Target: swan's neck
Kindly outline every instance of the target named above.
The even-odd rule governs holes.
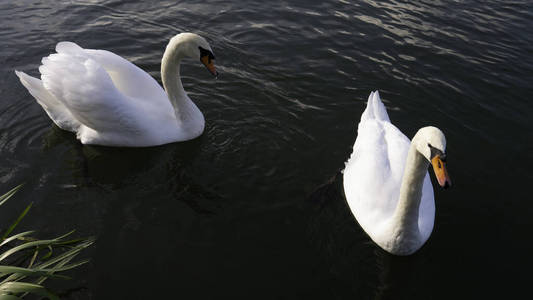
[[[400,190],[399,200],[393,218],[395,224],[393,225],[399,234],[406,235],[406,238],[418,238],[420,233],[418,225],[419,213],[419,208],[421,201],[424,179],[430,162],[418,151],[416,146],[418,142],[417,136],[414,137],[411,143],[406,162]]]
[[[163,56],[161,66],[161,73],[163,86],[173,107],[178,120],[182,119],[186,109],[190,104],[191,101],[187,95],[183,87],[180,76],[180,65],[181,61],[185,56],[179,42],[172,42],[168,44]]]

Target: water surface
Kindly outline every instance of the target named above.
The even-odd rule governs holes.
[[[495,297],[516,298],[525,287],[525,270],[529,270],[533,206],[528,186],[532,179],[533,126],[531,122],[533,89],[533,6],[530,1],[281,1],[142,1],[26,1],[0,3],[0,186],[3,192],[24,181],[26,187],[0,213],[2,220],[10,219],[30,201],[35,203],[22,227],[38,228],[43,237],[56,235],[76,228],[79,235],[96,235],[97,243],[83,254],[91,263],[71,273],[75,280],[49,282],[66,299],[151,299],[162,298],[205,299],[443,299]],[[157,147],[136,149],[82,146],[72,134],[56,128],[14,75],[15,68],[36,76],[40,59],[52,52],[57,42],[67,40],[86,48],[108,49],[130,60],[159,80],[160,58],[170,37],[185,30],[201,34],[212,44],[220,77],[215,81],[197,60],[186,61],[181,69],[185,88],[206,117],[206,132],[196,140]],[[379,89],[392,121],[410,138],[422,126],[433,125],[442,129],[447,136],[449,169],[455,187],[447,191],[436,190],[436,227],[427,244],[412,257],[392,257],[373,244],[354,220],[342,196],[341,171],[356,138],[356,127],[370,92]]]

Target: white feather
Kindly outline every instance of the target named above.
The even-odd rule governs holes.
[[[172,60],[167,60],[162,72],[174,74],[168,81],[174,89],[168,93],[148,74],[127,60],[111,52],[103,50],[84,49],[72,42],[61,42],[57,44],[55,53],[43,58],[40,68],[41,80],[32,77],[22,72],[15,71],[21,82],[36,99],[50,117],[60,128],[75,132],[82,143],[115,146],[150,146],[192,139],[201,134],[204,128],[204,119],[202,114],[183,90],[179,76],[179,62],[186,57],[199,57],[198,45],[210,50],[205,40],[198,35],[187,33],[182,33],[173,38],[166,50],[172,53]]]
[[[370,94],[367,106],[361,117],[358,129],[358,135],[353,148],[353,152],[347,163],[344,172],[344,186],[346,198],[354,216],[361,226],[376,243],[387,251],[396,254],[409,254],[420,248],[429,237],[433,229],[435,210],[433,190],[429,176],[426,170],[422,182],[423,186],[411,188],[420,188],[422,192],[418,213],[414,218],[418,228],[410,228],[412,232],[408,232],[409,237],[401,236],[399,232],[403,230],[395,217],[399,204],[400,190],[404,177],[405,166],[409,163],[407,159],[411,144],[410,140],[396,127],[391,122],[377,91]]]

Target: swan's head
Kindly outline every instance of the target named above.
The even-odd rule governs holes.
[[[444,135],[440,129],[432,126],[428,126],[420,129],[415,136],[416,138],[416,145],[417,149],[426,159],[432,163],[433,169],[438,182],[441,187],[447,188],[451,186],[451,181],[447,172],[446,165],[446,140]]]
[[[202,37],[197,34],[193,33],[180,33],[172,38],[167,48],[172,47],[178,49],[181,55],[195,59],[199,59],[203,63],[213,76],[218,76],[214,63],[215,57],[211,48],[208,42]]]

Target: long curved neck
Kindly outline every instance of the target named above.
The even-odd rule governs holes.
[[[163,86],[174,109],[177,118],[180,119],[181,112],[186,106],[190,100],[189,99],[183,87],[180,76],[180,62],[185,56],[180,45],[179,41],[172,41],[167,46],[162,59],[161,68],[161,73]]]
[[[396,229],[406,234],[415,234],[418,238],[419,231],[418,224],[419,214],[419,210],[422,194],[422,190],[425,176],[430,162],[418,151],[416,146],[418,141],[417,136],[415,136],[410,146],[406,162],[400,190],[399,200],[393,218]]]

